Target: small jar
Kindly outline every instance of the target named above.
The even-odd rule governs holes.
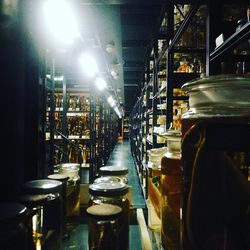
[[[61,196],[62,188],[62,184],[60,181],[44,179],[38,179],[40,180],[35,180],[24,183],[24,190],[25,194],[32,195],[47,195],[47,199],[44,201],[43,206],[40,207],[41,211],[40,210],[41,217],[37,216],[37,220],[40,220],[39,223],[43,229],[42,231],[43,235],[41,236],[43,244],[49,244],[51,248],[57,250],[61,249],[62,227],[62,201]],[[49,237],[49,239],[47,243],[43,241]],[[34,221],[33,224],[38,223]]]
[[[111,183],[104,182],[102,183],[94,183],[89,186],[89,192],[91,196],[90,202],[90,206],[91,205],[110,204],[120,206],[122,209],[122,214],[119,218],[119,238],[121,238],[118,249],[125,250],[129,249],[129,202],[126,196],[129,190],[129,188],[125,183],[121,182]]]
[[[28,244],[27,240],[28,238],[27,231],[25,226],[25,222],[27,214],[27,209],[23,204],[15,203],[1,203],[0,206],[0,248],[4,250],[20,250],[18,249],[27,250],[31,248],[28,248]]]
[[[66,195],[66,199],[67,209],[66,207],[67,213],[67,221],[69,224],[73,224],[78,222],[79,221],[80,211],[80,178],[79,174],[80,168],[80,164],[68,163],[62,163],[64,164],[57,165],[58,173],[60,174],[67,175],[69,178],[67,182]]]
[[[128,182],[128,168],[120,166],[104,166],[99,169],[99,172],[100,176],[117,176],[121,178],[126,185]]]
[[[115,250],[120,249],[119,244],[121,240],[119,230],[119,218],[122,213],[121,207],[115,205],[107,204],[102,204],[100,205],[94,205],[90,206],[87,210],[88,218],[89,237],[88,243],[89,241],[89,249],[95,249],[104,250],[108,249],[111,250]]]

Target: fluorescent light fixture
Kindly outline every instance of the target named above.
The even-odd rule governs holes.
[[[62,43],[66,45],[68,45],[72,44],[75,39],[79,36],[79,34],[74,14],[71,7],[69,3],[69,1],[61,0],[48,0],[44,2],[43,8],[43,12],[45,20],[45,23],[50,34],[47,35],[52,35],[51,39],[55,39]]]
[[[115,101],[113,97],[111,96],[109,96],[107,100],[112,108],[113,107],[115,106]]]
[[[56,76],[58,77],[54,77],[54,81],[63,81],[64,80],[64,76]]]
[[[89,76],[90,77],[94,77],[97,72],[98,72],[98,68],[96,62],[92,56],[90,54],[86,53],[82,53],[80,57],[80,63],[81,67],[85,74]]]
[[[95,83],[98,89],[102,91],[103,90],[106,88],[107,88],[107,84],[105,80],[99,77],[95,80]]]
[[[54,77],[54,81],[63,81],[64,80],[64,76],[63,75],[61,76],[56,76]],[[51,79],[51,75],[50,74],[46,74],[46,77],[50,79]]]

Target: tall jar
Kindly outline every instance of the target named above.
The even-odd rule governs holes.
[[[174,130],[170,130],[166,132],[167,144],[167,152],[161,160],[161,204],[162,208],[161,213],[161,219],[162,223],[161,232],[161,237],[162,245],[164,249],[173,250],[180,249],[180,205],[181,183],[181,165],[180,167],[181,154],[180,150],[181,146],[181,135],[180,131]]]
[[[182,199],[182,247],[184,250],[189,249],[229,249],[247,249],[249,246],[249,210],[248,212],[250,192],[248,180],[248,172],[250,160],[250,98],[250,78],[231,75],[220,75],[193,81],[185,84],[183,88],[189,96],[189,101],[190,109],[182,116],[182,157],[181,161],[182,171],[182,188],[183,192]]]
[[[79,222],[80,212],[80,178],[79,174],[80,168],[80,164],[70,163],[65,163],[57,165],[59,175],[60,174],[67,175],[69,178],[67,182],[66,195],[67,216],[67,220],[68,224],[72,224],[72,225]]]
[[[46,199],[44,202],[42,199],[42,204],[37,208],[41,211],[37,213],[33,218],[33,225],[42,228],[42,235],[37,237],[35,240],[41,241],[45,249],[48,248],[48,249],[59,250],[61,249],[62,229],[62,201],[61,196],[62,188],[62,184],[60,181],[44,179],[40,179],[38,180],[34,180],[24,183],[24,190],[25,194],[30,195],[46,195]]]
[[[127,250],[129,247],[129,202],[127,198],[127,196],[129,189],[127,185],[125,183],[121,182],[115,182],[111,183],[105,182],[101,182],[103,183],[94,183],[89,186],[89,192],[91,196],[90,203],[90,205],[110,204],[115,205],[116,205],[122,208],[122,214],[119,218],[119,239],[122,239],[119,243],[119,249],[122,250]]]

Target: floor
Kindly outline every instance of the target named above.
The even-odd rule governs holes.
[[[114,149],[111,154],[109,159],[106,165],[120,165],[127,166],[129,170],[128,178],[128,182],[131,187],[132,195],[132,199],[133,209],[140,208],[145,208],[146,206],[145,202],[139,182],[137,172],[134,163],[133,159],[130,152],[130,145],[128,140],[123,141],[118,141]],[[70,240],[63,242],[63,250],[69,250],[67,249],[78,250],[88,250],[88,225],[84,222],[74,227],[70,234]],[[133,219],[130,224],[130,228],[129,237],[130,240],[129,245],[129,250],[141,250],[142,248],[141,244],[139,227],[137,224],[135,219]]]

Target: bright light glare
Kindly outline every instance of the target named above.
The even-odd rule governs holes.
[[[97,87],[98,87],[98,89],[102,91],[104,89],[107,87],[107,84],[105,80],[101,78],[97,78],[95,82]]]
[[[107,100],[112,108],[113,107],[115,106],[115,101],[112,96],[109,96]]]
[[[92,77],[97,73],[98,69],[97,65],[94,59],[90,54],[84,53],[82,55],[81,53],[80,60],[80,64],[84,73],[90,77]]]
[[[43,12],[47,28],[52,35],[60,42],[64,44],[68,45],[72,44],[74,40],[79,34],[74,14],[70,5],[66,1],[62,0],[48,0],[44,3],[43,8]]]

